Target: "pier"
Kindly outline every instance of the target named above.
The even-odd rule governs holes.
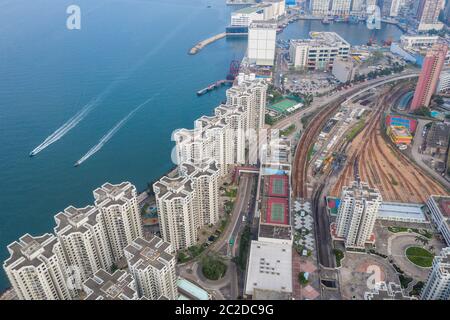
[[[210,44],[216,41],[225,37],[226,37],[226,33],[224,32],[219,34],[218,34],[205,40],[201,41],[194,46],[194,47],[190,49],[189,53],[190,55],[194,55],[196,54],[205,47]]]
[[[233,80],[219,80],[212,84],[198,91],[197,90],[197,95],[200,96],[201,96],[224,85],[229,85],[231,86],[233,82]]]

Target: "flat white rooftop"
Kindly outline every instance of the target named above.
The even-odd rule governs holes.
[[[245,294],[250,295],[254,295],[254,289],[269,290],[277,292],[292,293],[292,246],[287,244],[270,243],[252,240],[251,245],[249,262],[247,270],[247,276],[245,290]]]
[[[426,223],[428,222],[422,210],[423,204],[408,203],[392,202],[383,202],[379,208],[378,217],[379,219],[388,220],[402,221],[411,222],[419,222]]]

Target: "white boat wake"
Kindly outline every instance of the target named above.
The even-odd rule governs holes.
[[[48,147],[52,144],[56,142],[66,135],[69,131],[76,127],[89,113],[91,111],[99,104],[109,90],[104,90],[106,91],[96,98],[92,100],[87,104],[77,113],[49,136],[39,145],[29,153],[31,157],[36,155]]]
[[[137,107],[132,111],[124,118],[118,122],[115,126],[102,137],[97,144],[90,149],[85,155],[76,162],[74,166],[76,167],[80,165],[96,153],[115,135],[129,119],[131,119],[138,110],[155,98],[153,96]]]

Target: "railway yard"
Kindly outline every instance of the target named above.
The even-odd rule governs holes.
[[[388,111],[391,101],[395,101],[404,90],[402,84],[393,88],[388,86],[378,91],[370,104],[372,111],[367,120],[364,128],[345,149],[347,161],[331,191],[331,195],[339,197],[342,187],[347,185],[359,175],[360,179],[379,189],[385,201],[392,201],[422,203],[432,194],[448,194],[445,189],[406,157],[390,143],[384,134],[383,123],[384,113]]]

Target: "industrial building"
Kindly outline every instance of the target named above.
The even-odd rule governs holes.
[[[253,22],[249,27],[248,38],[248,44],[247,55],[249,62],[258,66],[273,66],[275,57],[276,38],[277,24],[273,23]]]
[[[335,32],[309,32],[310,39],[305,39],[291,40],[289,51],[291,64],[296,68],[310,70],[332,70],[334,59],[338,57],[345,58],[349,57],[350,44]]]

